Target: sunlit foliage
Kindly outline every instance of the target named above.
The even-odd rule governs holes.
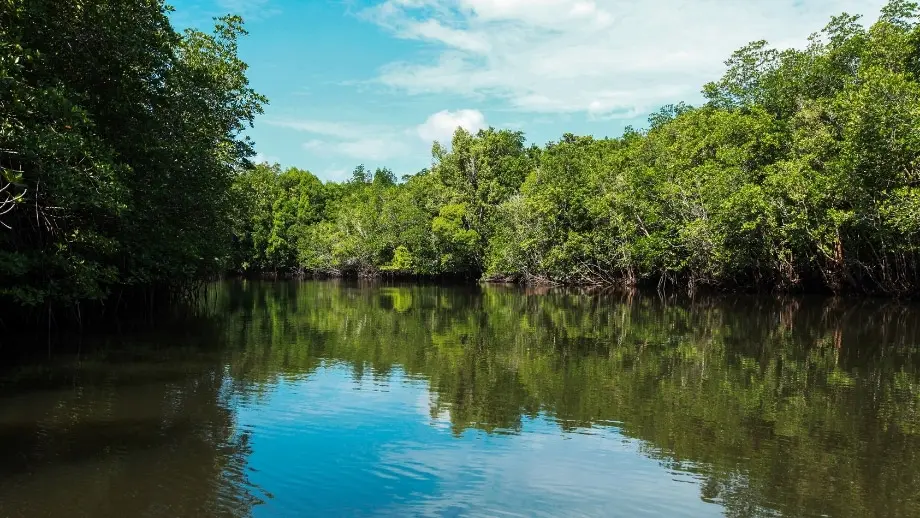
[[[348,185],[334,184],[338,203],[320,222],[300,229],[298,261],[271,263],[304,272],[378,274],[450,275],[578,284],[645,284],[685,287],[800,289],[914,294],[920,283],[920,27],[916,3],[892,0],[871,27],[860,26],[858,17],[842,14],[813,36],[804,49],[775,50],[760,40],[732,54],[723,77],[704,86],[705,103],[697,108],[678,103],[651,115],[648,128],[608,140],[567,134],[543,147],[526,147],[522,133],[491,129],[472,134],[458,128],[449,148],[435,144],[432,167],[399,183],[371,181],[362,168]],[[256,247],[254,259],[275,248]]]

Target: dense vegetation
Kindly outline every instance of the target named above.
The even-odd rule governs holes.
[[[435,142],[431,168],[397,179],[391,170],[357,168],[351,181],[324,183],[305,170],[249,162],[253,144],[240,134],[268,101],[248,87],[245,64],[237,56],[237,38],[245,33],[240,17],[222,17],[212,34],[172,28],[162,0],[100,0],[75,2],[0,0],[0,295],[4,319],[18,320],[20,314],[79,317],[87,306],[116,309],[186,292],[201,280],[226,271],[356,275],[452,276],[578,284],[745,287],[915,294],[920,286],[920,12],[914,2],[891,0],[870,28],[845,14],[835,18],[802,49],[773,50],[764,42],[753,42],[730,57],[724,77],[704,86],[705,105],[670,105],[651,116],[648,128],[605,139],[567,135],[542,147],[526,144],[523,133],[505,130],[457,131],[449,147]]]
[[[266,101],[247,86],[246,65],[237,58],[237,38],[244,33],[239,17],[220,18],[212,35],[193,30],[178,33],[171,26],[162,0],[0,0],[0,225],[0,298],[3,319],[15,319],[25,309],[33,315],[65,307],[79,319],[81,303],[110,300],[110,307],[144,300],[147,305],[156,293],[174,295],[202,278],[223,272],[231,244],[231,186],[234,174],[253,153],[251,143],[239,136]]]
[[[305,171],[263,164],[239,177],[235,187],[248,198],[237,219],[240,239],[234,266],[239,270],[375,275],[385,274],[448,275],[594,284],[760,287],[909,294],[920,288],[920,22],[915,3],[895,0],[885,6],[878,21],[865,29],[853,15],[837,16],[802,49],[774,50],[761,40],[732,54],[724,77],[704,86],[704,106],[670,105],[652,116],[647,130],[629,130],[620,138],[599,139],[568,134],[544,147],[526,146],[522,133],[488,128],[474,135],[458,129],[449,149],[435,143],[431,168],[397,182],[387,169],[371,174],[360,167],[350,182],[324,184]]]

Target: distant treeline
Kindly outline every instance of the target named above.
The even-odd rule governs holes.
[[[263,164],[236,177],[235,195],[240,197],[235,232],[238,240],[232,262],[236,271],[376,276],[383,275],[457,276],[577,284],[647,284],[695,289],[701,286],[900,294],[916,294],[920,285],[920,33],[917,3],[895,0],[884,7],[879,20],[867,29],[852,15],[837,16],[802,49],[774,50],[760,40],[732,54],[723,78],[704,86],[705,105],[669,105],[650,117],[648,130],[628,129],[621,138],[596,139],[568,134],[544,147],[526,146],[523,133],[505,130],[456,131],[449,149],[435,143],[431,168],[397,182],[390,170],[367,171],[360,166],[348,182],[324,184],[307,171]]]

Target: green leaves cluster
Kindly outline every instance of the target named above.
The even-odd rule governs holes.
[[[239,136],[267,102],[247,85],[246,64],[237,58],[237,38],[245,33],[240,17],[220,18],[212,34],[189,30],[180,35],[170,24],[163,1],[82,0],[63,2],[48,0],[3,0],[0,4],[0,184],[0,303],[13,306],[72,306],[83,301],[102,301],[118,290],[158,287],[174,290],[223,270],[231,242],[232,178],[253,152],[250,143]]]
[[[566,139],[548,146],[539,165],[522,190],[523,199],[505,207],[509,223],[504,238],[493,247],[492,269],[571,282],[626,281],[673,281],[688,285],[808,287],[895,293],[916,291],[918,268],[917,200],[920,112],[917,59],[920,40],[916,3],[890,1],[879,20],[866,30],[847,14],[834,19],[801,50],[775,51],[759,41],[739,50],[728,61],[725,76],[703,88],[708,102],[701,107],[671,106],[652,116],[648,131],[628,133],[618,140]]]
[[[234,188],[247,200],[241,207],[236,227],[240,245],[235,266],[239,271],[250,271],[373,276],[383,274],[480,277],[485,267],[486,250],[498,224],[500,205],[514,195],[535,162],[533,151],[525,148],[522,133],[489,129],[473,135],[460,129],[455,135],[449,152],[436,143],[433,150],[436,162],[432,169],[408,176],[400,184],[389,169],[378,169],[372,174],[360,165],[347,183],[321,182],[310,173],[293,168],[284,171],[277,165],[260,164],[238,176]]]
[[[780,289],[816,289],[907,294],[920,287],[920,31],[917,4],[901,0],[891,0],[873,25],[864,28],[857,17],[845,14],[835,18],[802,49],[775,50],[760,40],[732,54],[723,78],[704,86],[705,105],[669,105],[651,117],[648,130],[629,130],[620,138],[598,139],[567,134],[542,148],[525,148],[521,133],[489,130],[473,135],[459,129],[449,150],[435,144],[432,167],[398,185],[363,182],[363,188],[351,187],[336,212],[306,235],[300,267],[321,270],[445,274],[583,284],[642,283],[729,287],[771,286]]]

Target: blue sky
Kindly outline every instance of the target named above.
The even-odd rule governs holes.
[[[875,20],[884,0],[262,0],[174,0],[174,25],[209,28],[212,16],[233,12],[243,16],[250,34],[241,44],[240,55],[250,66],[251,84],[271,101],[251,132],[260,158],[308,169],[324,180],[345,179],[356,165],[391,167],[398,176],[429,166],[432,140],[447,142],[457,125],[472,130],[485,126],[523,130],[530,142],[543,144],[568,132],[617,137],[627,125],[644,127],[648,114],[664,104],[681,101],[698,103],[701,85],[719,77],[731,52],[750,41],[765,38],[777,47],[800,46],[833,15],[845,12],[864,15],[867,23]]]

